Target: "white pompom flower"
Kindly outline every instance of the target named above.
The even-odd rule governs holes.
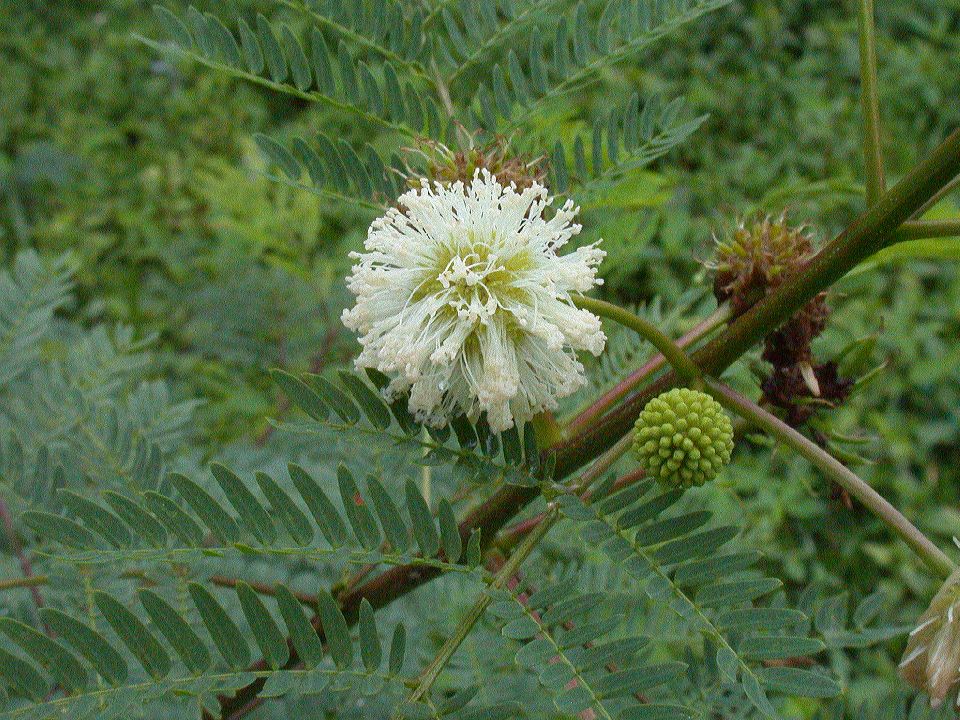
[[[551,200],[545,187],[535,182],[523,189],[501,183],[485,169],[478,169],[470,183],[432,184],[424,180],[370,226],[364,252],[350,255],[358,261],[346,283],[356,298],[356,306],[343,312],[343,324],[359,334],[362,351],[356,361],[357,368],[375,368],[392,379],[386,391],[392,398],[409,391],[408,405],[419,421],[440,427],[460,412],[475,420],[484,411],[492,431],[500,432],[557,406],[557,400],[573,393],[585,383],[584,370],[575,353],[582,349],[599,356],[606,342],[599,317],[574,305],[571,293],[583,293],[602,283],[595,273],[605,254],[595,243],[561,256],[558,252],[582,227],[574,222],[578,210],[570,200],[550,215]]]

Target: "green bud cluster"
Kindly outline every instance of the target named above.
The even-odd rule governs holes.
[[[649,402],[642,411],[635,425],[633,446],[635,455],[650,475],[665,484],[688,487],[702,484],[714,478],[730,460],[733,444],[733,431],[731,421],[717,401],[702,392],[685,388],[677,388],[662,394]]]

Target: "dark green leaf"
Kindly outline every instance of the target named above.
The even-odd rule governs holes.
[[[145,504],[165,527],[170,531],[187,547],[201,547],[204,537],[204,531],[194,518],[185,511],[172,499],[152,491],[147,491],[144,495]]]
[[[413,480],[408,479],[405,486],[406,500],[414,535],[423,557],[434,557],[438,552],[440,547],[439,538],[431,513],[422,495]]]
[[[171,668],[171,661],[159,642],[134,613],[113,597],[101,591],[94,591],[94,602],[106,620],[149,675],[157,679],[161,678],[168,674]]]
[[[203,521],[218,540],[223,543],[235,542],[238,538],[238,529],[235,521],[209,494],[193,481],[185,476],[178,473],[169,473],[168,478],[180,494]]]
[[[210,467],[213,475],[231,504],[238,513],[242,522],[261,543],[268,544],[273,542],[276,538],[276,529],[270,516],[254,495],[237,475],[224,466],[218,463],[212,463]]]
[[[377,631],[373,610],[368,600],[364,598],[361,602],[359,613],[359,639],[361,655],[364,665],[368,672],[373,672],[378,669],[382,660],[382,650]]]
[[[123,658],[101,635],[84,623],[56,609],[44,607],[39,612],[42,619],[56,635],[62,638],[77,650],[107,682],[115,685],[123,683],[127,677],[127,665]]]
[[[256,19],[257,32],[265,55],[270,76],[275,82],[283,82],[288,76],[287,65],[282,50],[270,24],[262,14],[257,14]]]
[[[117,548],[125,547],[129,545],[132,539],[128,529],[117,516],[102,506],[75,492],[61,488],[58,493],[65,506],[87,525],[92,530],[102,536],[112,545]]]
[[[283,526],[297,545],[306,546],[313,540],[314,530],[308,518],[283,489],[279,486],[275,480],[265,473],[256,472],[256,480],[261,490],[269,502],[274,515],[281,526]]]
[[[329,593],[322,591],[318,595],[318,610],[320,619],[331,656],[337,666],[342,669],[350,666],[353,661],[353,649],[352,642],[346,621],[337,603]]]
[[[300,466],[293,464],[289,464],[288,469],[292,482],[303,499],[329,544],[333,547],[339,547],[348,541],[348,535],[346,525],[332,503],[313,478]]]
[[[156,628],[164,637],[190,672],[197,674],[201,673],[209,667],[211,660],[209,653],[199,637],[183,618],[181,613],[176,610],[155,592],[141,588],[138,593],[142,606]]]
[[[247,583],[239,582],[236,587],[238,598],[245,616],[263,656],[264,661],[272,668],[282,667],[287,662],[288,652],[286,642],[284,637],[269,611],[252,588]]]
[[[292,642],[300,658],[309,669],[317,666],[323,661],[323,646],[316,632],[304,613],[299,602],[289,589],[279,584],[275,586],[277,604]]]
[[[250,653],[249,648],[240,630],[226,611],[206,588],[195,582],[189,582],[187,588],[197,610],[215,645],[223,658],[230,667],[238,670],[246,667],[250,662]]]
[[[272,378],[294,404],[305,412],[313,419],[323,423],[329,416],[329,409],[327,405],[316,392],[300,379],[282,370],[274,369],[270,371]]]
[[[55,540],[68,547],[79,549],[96,549],[100,544],[96,537],[87,529],[74,521],[62,516],[42,511],[27,511],[22,514],[21,519],[45,540]]]
[[[0,630],[50,673],[56,681],[71,691],[79,691],[85,688],[89,679],[86,671],[76,656],[61,645],[35,629],[19,621],[6,617],[0,617]],[[35,689],[39,685],[34,677],[27,681],[30,689]]]

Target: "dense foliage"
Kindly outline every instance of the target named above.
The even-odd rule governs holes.
[[[355,340],[339,320],[351,299],[342,282],[371,222],[405,187],[405,174],[438,173],[444,145],[485,144],[537,162],[549,187],[581,204],[582,244],[604,237],[603,297],[629,306],[677,338],[716,308],[705,260],[740,218],[786,211],[822,246],[865,208],[855,3],[785,0],[390,2],[380,0],[175,3],[156,11],[143,1],[0,5],[0,231],[3,253],[0,275],[0,681],[10,717],[220,717],[219,696],[266,678],[252,717],[387,717],[398,707],[417,717],[592,717],[952,717],[950,708],[935,712],[896,676],[906,636],[940,583],[889,529],[793,453],[739,427],[732,463],[715,482],[682,493],[644,481],[623,488],[602,478],[589,500],[560,493],[557,524],[511,582],[497,583],[511,540],[457,532],[457,522],[503,487],[557,491],[531,425],[493,437],[481,421],[428,432],[377,392],[384,378],[354,372]],[[955,238],[887,250],[841,279],[828,296],[833,310],[812,351],[856,383],[848,400],[811,418],[806,431],[865,478],[942,548],[960,531],[956,471],[960,464],[960,285]],[[893,181],[960,124],[960,2],[894,0],[876,8],[883,151]],[[609,325],[607,353],[589,366],[589,385],[560,408],[565,419],[648,359],[653,349],[635,333]],[[491,606],[419,703],[401,706],[424,669],[484,591]],[[355,590],[393,569],[416,573],[415,590],[388,605]],[[727,373],[730,384],[755,396],[767,371],[758,347]],[[956,217],[959,201],[947,194],[925,217]],[[517,519],[536,517],[546,505],[538,498]],[[281,670],[293,651],[307,669]]]

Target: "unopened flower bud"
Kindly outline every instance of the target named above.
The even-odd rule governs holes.
[[[717,401],[702,392],[685,388],[677,388],[662,394],[647,404],[636,422],[634,436],[634,453],[651,476],[666,484],[681,486],[701,485],[714,478],[730,460],[733,443],[733,433],[731,421]]]

